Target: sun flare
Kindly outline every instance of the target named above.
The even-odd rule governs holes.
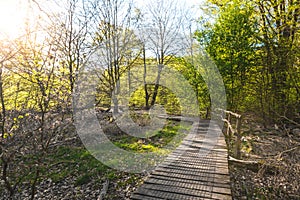
[[[28,1],[14,0],[0,0],[0,37],[1,37],[15,38],[21,35],[21,29],[25,27],[26,11],[26,6],[25,2],[27,2]]]

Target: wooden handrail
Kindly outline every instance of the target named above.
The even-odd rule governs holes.
[[[241,137],[242,137],[241,133],[241,129],[242,115],[235,113],[234,112],[218,108],[216,110],[220,111],[226,114],[227,114],[227,118],[223,118],[223,115],[221,115],[222,117],[222,121],[224,121],[226,123],[227,127],[226,133],[228,148],[231,148],[231,142],[233,137],[236,136],[235,149],[235,153],[234,151],[235,156],[239,159],[241,156],[241,150],[240,152],[241,146]],[[236,119],[235,129],[233,126],[232,121],[232,117],[233,117],[237,118]]]
[[[242,116],[242,115],[235,113],[231,111],[225,110],[220,108],[216,108],[216,110],[224,112],[224,113],[232,115],[236,117],[237,118],[241,118]]]

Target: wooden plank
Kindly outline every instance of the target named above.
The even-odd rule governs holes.
[[[130,199],[135,200],[166,200],[163,198],[155,197],[151,196],[147,196],[142,194],[136,194]]]
[[[140,187],[133,193],[131,199],[141,200],[139,199],[151,200],[168,199],[176,200],[211,199],[231,199],[230,179],[229,177],[226,145],[225,140],[223,135],[220,135],[217,143],[209,153],[203,157],[199,156],[199,151],[203,144],[205,133],[201,132],[204,129],[194,127],[195,131],[200,131],[195,133],[194,141],[187,137],[179,147],[166,158],[164,162],[157,166],[156,168]],[[205,123],[205,127],[209,127]],[[216,129],[215,131],[221,131]]]

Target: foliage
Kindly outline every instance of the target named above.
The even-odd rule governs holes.
[[[253,11],[250,4],[243,5],[240,1],[234,1],[226,6],[220,8],[219,15],[214,25],[207,23],[204,30],[200,30],[195,33],[198,39],[205,47],[209,54],[214,60],[219,69],[224,81],[226,89],[229,109],[239,109],[245,107],[245,99],[241,98],[250,95],[246,93],[245,86],[249,79],[249,74],[253,65],[254,55],[254,40],[252,37],[254,33],[253,22],[251,18],[253,15]]]
[[[299,4],[293,1],[288,2],[274,1],[231,1],[222,0],[218,1],[208,1],[214,5],[212,12],[218,10],[218,15],[215,24],[207,22],[202,29],[198,30],[195,34],[198,40],[205,48],[210,55],[215,61],[224,80],[228,98],[228,105],[231,110],[248,111],[260,111],[258,114],[263,118],[266,123],[281,120],[285,117],[292,118],[297,118],[299,106],[299,92],[297,92],[299,87],[299,62],[297,58],[299,54],[299,48],[296,47],[299,43],[299,29],[295,28],[299,25]]]

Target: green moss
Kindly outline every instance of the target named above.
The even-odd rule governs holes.
[[[75,182],[75,186],[83,185],[86,184],[91,181],[91,177],[92,178],[90,174],[85,174],[83,175],[78,177],[76,181]]]
[[[63,170],[59,172],[55,172],[48,175],[49,179],[50,177],[52,181],[55,182],[59,182],[65,179],[69,174],[70,173],[66,170]]]

